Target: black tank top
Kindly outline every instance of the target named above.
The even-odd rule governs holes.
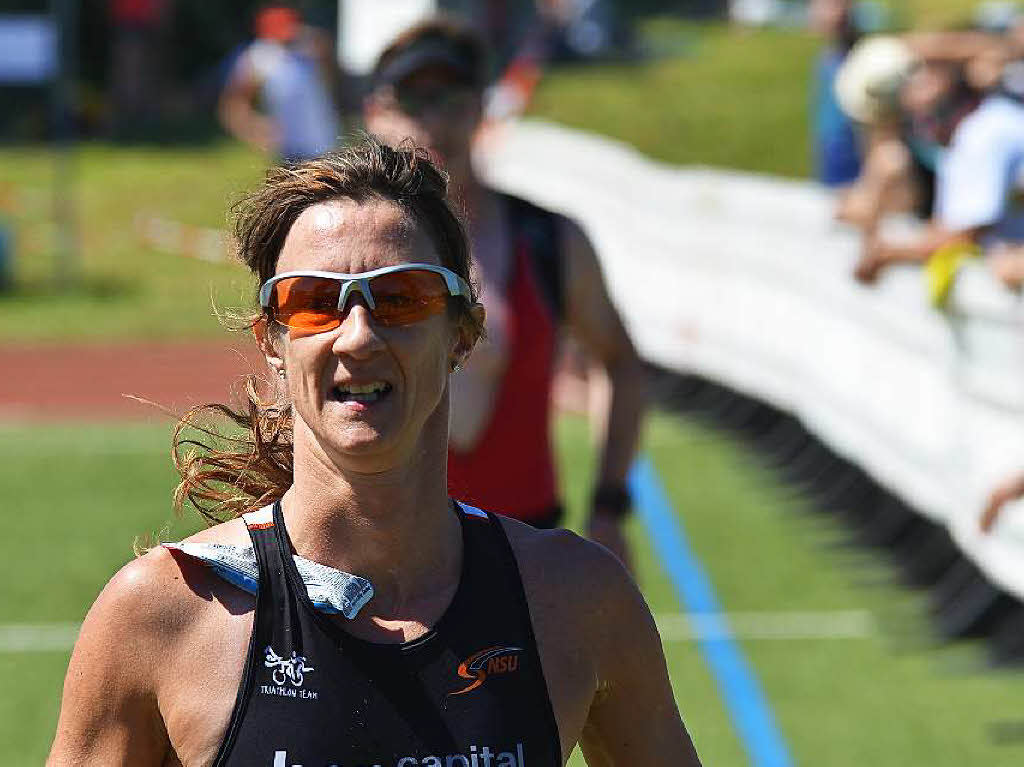
[[[452,602],[435,627],[419,639],[401,644],[377,644],[355,638],[314,608],[294,564],[279,504],[245,517],[260,566],[260,583],[250,647],[230,724],[214,765],[225,767],[562,767],[560,743],[516,560],[498,518],[470,507],[458,507],[465,549],[460,582]]]

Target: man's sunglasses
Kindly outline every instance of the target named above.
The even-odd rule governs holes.
[[[467,85],[454,84],[445,86],[433,87],[405,86],[399,85],[392,88],[392,97],[395,103],[404,114],[414,117],[419,116],[431,110],[447,114],[464,112],[478,97],[474,89]]]
[[[472,302],[471,289],[465,280],[449,269],[429,264],[413,263],[387,267],[367,272],[354,274],[314,271],[293,271],[276,275],[261,286],[259,297],[261,307],[271,319],[289,328],[313,332],[324,332],[340,327],[350,295],[358,290],[374,321],[383,326],[403,326],[419,322],[445,310],[449,297],[462,297]]]

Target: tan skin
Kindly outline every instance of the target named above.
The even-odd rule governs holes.
[[[995,526],[1006,504],[1021,499],[1024,495],[1024,472],[1010,476],[991,492],[979,520],[979,528],[984,533],[990,533]]]
[[[378,327],[360,300],[354,298],[340,328],[306,337],[260,324],[258,335],[270,367],[284,371],[296,418],[294,483],[282,500],[284,514],[297,554],[369,578],[377,593],[354,621],[340,621],[346,631],[365,640],[392,644],[421,637],[441,617],[457,589],[462,557],[460,524],[448,505],[445,476],[449,365],[471,352],[473,332],[444,313],[406,327]],[[48,765],[210,765],[224,736],[240,681],[253,620],[254,600],[188,558],[159,547],[125,566],[107,585],[88,614],[68,669],[60,718]],[[538,531],[511,520],[503,520],[521,571],[565,760],[579,741],[591,767],[700,765],[675,704],[657,631],[645,602],[621,564],[604,549],[565,531]],[[429,238],[393,203],[339,201],[312,206],[298,218],[287,238],[276,270],[317,269],[350,273],[405,262],[440,263]],[[335,385],[379,381],[393,384],[389,396],[363,411],[333,396]],[[203,531],[190,540],[246,545],[249,535],[239,519]]]
[[[968,245],[977,241],[981,231],[977,229],[957,232],[948,230],[933,218],[922,234],[916,239],[906,244],[898,245],[887,243],[877,238],[871,238],[865,244],[863,253],[855,268],[854,277],[863,284],[872,284],[876,282],[883,271],[894,265],[903,264],[924,264],[934,252],[947,245],[960,242]]]
[[[987,254],[987,263],[992,274],[1006,287],[1012,290],[1019,291],[1024,287],[1024,247],[1002,243],[991,248]]]
[[[597,366],[592,388],[591,422],[599,456],[596,485],[622,485],[636,452],[642,414],[646,406],[646,380],[643,368],[619,315],[611,301],[594,250],[587,236],[574,223],[563,219],[561,235],[566,295],[566,321],[570,332]],[[454,83],[448,70],[430,65],[406,78],[402,85],[440,94],[455,91],[455,98],[448,99],[443,108],[428,108],[412,116],[401,110],[393,88],[385,86],[372,93],[363,106],[367,130],[395,144],[410,138],[438,154],[449,173],[457,196],[467,208],[474,237],[474,256],[483,274],[485,307],[496,316],[506,309],[499,293],[509,269],[510,250],[480,246],[481,232],[495,239],[495,211],[499,206],[496,193],[483,184],[472,169],[471,154],[474,138],[480,126],[482,111],[481,93]],[[504,370],[504,358],[485,347],[469,361],[458,383],[458,408],[453,415],[452,440],[458,446],[471,447],[490,419],[492,404]],[[629,565],[630,556],[621,521],[606,509],[594,508],[587,533]],[[490,336],[500,336],[500,328],[487,328]],[[497,286],[488,297],[488,281]]]

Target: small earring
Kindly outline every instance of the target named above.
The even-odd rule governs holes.
[[[286,372],[284,369],[280,369],[277,371],[279,377],[282,381],[286,380]]]
[[[452,360],[450,367],[452,373],[457,372],[461,369],[460,360]]]

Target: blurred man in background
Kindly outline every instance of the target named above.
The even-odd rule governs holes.
[[[599,434],[600,455],[589,521],[589,534],[625,560],[629,560],[621,524],[630,504],[625,479],[635,451],[644,397],[644,377],[638,357],[605,288],[593,247],[577,225],[564,218],[488,188],[475,174],[471,161],[472,143],[482,116],[484,90],[488,79],[486,48],[468,28],[449,19],[425,20],[399,37],[381,54],[373,74],[373,88],[365,103],[365,122],[369,131],[396,143],[410,138],[440,155],[466,211],[487,319],[487,338],[466,368],[452,379],[453,401],[449,456],[449,484],[452,496],[542,527],[557,526],[562,517],[549,433],[552,377],[559,331],[566,326],[605,372],[607,385],[598,405],[591,408]]]
[[[238,57],[221,96],[218,113],[226,130],[237,139],[286,161],[298,161],[315,157],[335,146],[339,136],[339,126],[329,88],[333,66],[330,42],[324,34],[304,25],[297,9],[281,4],[264,6],[255,17],[255,40]]]

